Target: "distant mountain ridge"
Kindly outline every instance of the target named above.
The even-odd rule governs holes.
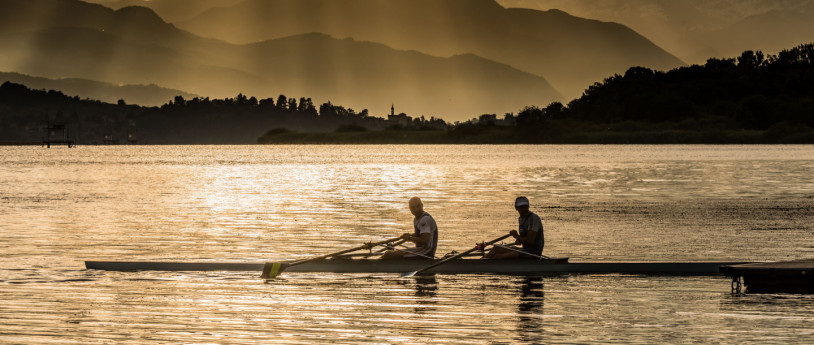
[[[662,0],[496,0],[506,7],[528,8],[540,10],[558,9],[580,17],[620,23],[630,27],[688,63],[701,64],[711,57],[726,57],[738,55],[744,50],[762,50],[768,53],[775,53],[787,47],[814,41],[814,0],[684,0],[678,1]]]
[[[113,9],[118,9],[130,6],[137,6],[148,7],[152,9],[165,20],[169,22],[173,22],[190,19],[204,11],[212,7],[229,6],[237,3],[243,0],[88,0],[87,2],[100,4]]]
[[[176,96],[180,96],[189,99],[199,96],[179,90],[164,88],[154,84],[148,85],[118,85],[90,80],[73,78],[61,79],[52,79],[30,76],[17,73],[0,72],[0,84],[7,81],[25,85],[33,89],[58,90],[66,95],[97,100],[104,102],[113,103],[123,100],[128,104],[136,104],[146,106],[159,106],[165,104]]]
[[[577,97],[588,85],[633,66],[642,66],[659,69],[668,69],[684,65],[683,62],[625,26],[574,17],[561,11],[539,11],[527,9],[506,9],[493,0],[246,0],[233,6],[210,8],[191,20],[175,23],[180,27],[202,36],[243,43],[311,32],[320,32],[336,37],[351,37],[357,40],[377,42],[399,49],[414,50],[437,56],[447,56],[470,53],[545,77],[567,98]]]
[[[720,55],[725,56],[744,49],[762,50],[767,53],[775,53],[792,45],[814,42],[814,11],[807,13],[783,10],[772,10],[767,12],[753,15],[740,20],[720,30],[714,30],[704,35],[705,42],[710,45],[716,46]],[[814,10],[814,3],[811,8]]]
[[[250,44],[238,45],[193,35],[165,22],[148,8],[126,7],[115,11],[106,7],[73,0],[0,0],[0,17],[18,24],[0,24],[0,69],[51,78],[82,78],[117,84],[155,84],[211,97],[232,97],[239,93],[268,97],[283,94],[296,97],[307,95],[316,102],[331,101],[359,109],[370,108],[372,113],[383,113],[393,102],[403,111],[413,115],[439,116],[452,121],[468,119],[486,112],[497,113],[515,111],[529,104],[544,104],[561,99],[561,95],[543,78],[493,61],[471,55],[443,58],[412,51],[395,50],[382,44],[352,40],[339,40],[324,34],[310,33]]]

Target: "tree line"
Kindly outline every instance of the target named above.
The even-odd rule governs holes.
[[[7,82],[0,85],[0,143],[21,142],[38,142],[44,135],[44,128],[48,122],[66,123],[71,135],[81,144],[102,143],[105,138],[136,138],[141,143],[164,144],[223,144],[252,143],[271,128],[283,128],[294,131],[313,132],[327,132],[342,128],[384,129],[389,125],[383,118],[371,116],[366,108],[359,111],[329,102],[322,103],[317,107],[310,97],[290,98],[282,94],[276,98],[259,99],[240,94],[233,98],[215,99],[199,97],[188,99],[178,96],[159,107],[145,107],[127,104],[123,99],[114,104],[68,96],[56,90],[32,90],[23,85]]]
[[[641,67],[634,67],[589,86],[580,97],[565,104],[554,102],[545,107],[529,106],[514,114],[506,114],[502,120],[493,115],[481,117],[481,121],[472,121],[451,126],[441,119],[419,117],[394,123],[371,115],[367,109],[358,111],[328,102],[316,106],[310,97],[291,98],[281,95],[275,98],[259,99],[240,94],[233,98],[215,99],[197,97],[189,99],[178,96],[158,108],[126,104],[122,99],[116,104],[67,96],[56,90],[31,90],[23,85],[6,82],[0,86],[0,142],[33,142],[41,139],[46,122],[64,122],[80,144],[100,143],[104,137],[136,137],[141,143],[164,144],[213,144],[252,143],[265,134],[342,132],[343,140],[353,140],[353,133],[374,130],[441,130],[441,134],[415,134],[416,141],[431,138],[437,142],[482,143],[814,143],[814,44],[806,44],[769,56],[759,51],[746,51],[736,58],[722,59],[712,58],[702,65],[687,66],[664,72]],[[366,135],[385,141],[393,135]],[[403,134],[400,142],[409,141],[410,134]]]
[[[760,51],[744,51],[739,57],[724,59],[711,58],[705,64],[682,67],[666,72],[640,67],[629,68],[623,75],[615,75],[587,87],[582,96],[564,105],[556,101],[545,107],[528,106],[516,116],[516,131],[528,141],[557,141],[568,135],[577,132],[607,133],[686,132],[704,133],[707,142],[727,141],[726,135],[738,132],[751,133],[757,142],[814,142],[814,44],[804,44],[775,55],[767,55]]]

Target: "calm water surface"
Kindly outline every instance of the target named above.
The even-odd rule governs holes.
[[[439,253],[470,248],[474,242],[494,238],[515,226],[514,197],[525,194],[545,222],[546,255],[571,257],[573,261],[620,261],[778,260],[814,258],[814,146],[142,146],[58,148],[0,146],[0,343],[320,343],[659,343],[814,343],[814,297],[790,295],[730,296],[727,277],[651,277],[631,275],[569,275],[537,277],[454,275],[404,279],[394,274],[287,274],[281,279],[265,285],[252,273],[106,272],[83,270],[83,260],[234,260],[287,259],[334,251],[366,241],[385,239],[412,229],[406,202],[411,195],[421,196],[440,226]]]

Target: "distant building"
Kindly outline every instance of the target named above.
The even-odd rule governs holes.
[[[496,124],[497,122],[497,118],[496,114],[484,114],[479,117],[478,122],[481,124]]]
[[[499,126],[512,126],[515,124],[515,120],[513,114],[507,113],[502,119],[498,119],[497,114],[483,114],[478,118],[477,123],[482,124],[489,124]]]
[[[120,140],[117,138],[115,138],[113,134],[105,134],[103,138],[103,141],[104,145],[116,145],[120,144]]]
[[[48,121],[47,125],[44,129],[46,133],[46,137],[42,140],[42,146],[50,148],[52,144],[53,145],[66,145],[70,148],[75,146],[75,139],[69,139],[69,128],[68,124],[64,123],[52,123]]]
[[[389,125],[398,125],[403,127],[407,127],[411,125],[413,121],[412,117],[408,116],[404,113],[399,113],[401,114],[396,115],[394,109],[394,105],[391,104],[391,113],[388,117],[387,121]]]
[[[497,125],[508,126],[515,126],[516,122],[516,118],[513,113],[507,113],[504,115],[504,119]]]

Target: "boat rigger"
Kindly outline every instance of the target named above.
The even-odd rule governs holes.
[[[570,263],[567,258],[537,259],[463,259],[450,260],[423,273],[461,274],[476,273],[521,275],[542,274],[615,274],[674,275],[719,275],[721,267],[742,264],[746,262],[582,262]],[[444,259],[427,260],[419,259],[394,259],[390,260],[370,259],[320,259],[289,267],[285,272],[378,273],[406,273],[416,271],[439,262]],[[261,272],[266,262],[170,262],[148,261],[85,261],[86,269],[114,271],[246,271]]]

